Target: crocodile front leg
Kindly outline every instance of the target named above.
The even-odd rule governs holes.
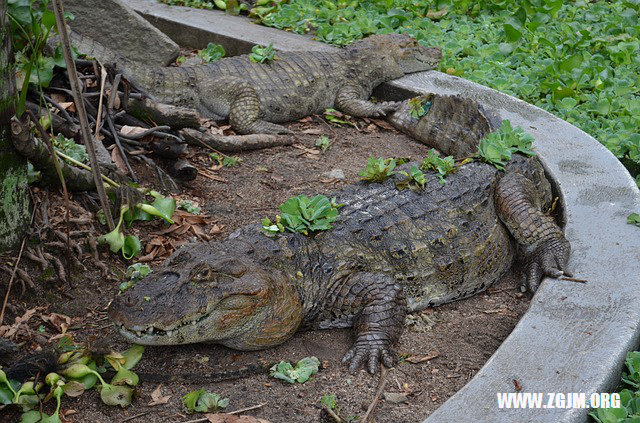
[[[236,93],[234,100],[231,102],[229,114],[229,123],[239,134],[290,134],[293,132],[282,126],[259,119],[260,109],[260,99],[254,87],[247,81],[240,80],[233,83],[232,92]]]
[[[364,91],[364,88],[353,85],[345,85],[339,89],[336,97],[335,104],[337,109],[349,115],[357,117],[381,117],[390,112],[395,111],[400,104],[399,102],[386,102],[374,103],[367,100],[368,96]]]
[[[527,278],[527,287],[531,292],[535,292],[544,276],[557,277],[570,274],[566,269],[570,253],[570,245],[560,228],[551,217],[544,214],[540,208],[541,202],[531,181],[518,172],[509,172],[498,183],[495,195],[495,202],[498,215],[516,240],[520,257],[524,265],[525,274]]]
[[[386,367],[391,367],[395,360],[394,345],[398,340],[402,332],[404,319],[406,314],[406,300],[401,286],[388,275],[377,273],[359,272],[338,281],[329,292],[324,312],[325,320],[319,324],[323,328],[336,327],[344,327],[345,321],[352,321],[356,338],[355,342],[352,347],[343,358],[343,362],[349,363],[349,372],[354,373],[361,365],[365,365],[368,371],[373,374],[378,371],[380,360]]]

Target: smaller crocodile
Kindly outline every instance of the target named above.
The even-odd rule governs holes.
[[[262,64],[250,62],[249,55],[229,57],[207,64],[193,66],[154,68],[134,63],[120,63],[123,73],[151,96],[156,103],[195,109],[204,117],[220,120],[228,120],[236,132],[243,134],[263,133],[267,134],[290,133],[290,131],[277,123],[292,121],[310,115],[324,112],[329,107],[357,117],[381,117],[398,107],[396,102],[374,103],[368,100],[374,88],[383,82],[398,78],[410,73],[435,69],[441,58],[441,49],[424,47],[407,35],[386,34],[370,36],[336,52],[307,51],[278,52],[274,62]]]
[[[468,297],[487,288],[510,268],[516,257],[522,261],[528,289],[533,293],[544,276],[559,277],[565,273],[571,247],[560,227],[545,213],[552,201],[551,186],[538,159],[514,155],[503,173],[487,163],[475,162],[464,165],[442,185],[428,172],[425,190],[396,190],[398,174],[382,183],[356,183],[334,193],[339,203],[345,204],[333,229],[317,233],[310,237],[295,233],[284,233],[273,239],[260,234],[260,225],[250,225],[240,229],[223,242],[190,244],[178,250],[156,271],[112,302],[108,312],[121,334],[131,341],[142,344],[159,345],[211,342],[240,350],[258,350],[282,343],[300,329],[354,328],[357,339],[344,358],[352,373],[364,364],[371,373],[377,372],[380,362],[390,367],[394,360],[393,349],[401,334],[406,313]],[[417,134],[417,139],[430,142],[447,138],[419,122],[446,115],[446,108],[463,101],[458,98],[434,98],[433,110],[419,119],[396,115],[396,125],[407,124],[402,129],[411,134],[418,128],[427,132]],[[478,140],[468,136],[465,141],[470,149]],[[483,120],[482,115],[470,118]]]

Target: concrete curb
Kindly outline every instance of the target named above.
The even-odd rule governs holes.
[[[588,280],[586,284],[550,279],[545,280],[533,299],[530,308],[510,335],[472,380],[424,421],[428,423],[455,422],[550,422],[585,422],[589,409],[574,408],[566,409],[498,409],[496,392],[515,392],[514,379],[519,381],[524,392],[586,393],[588,402],[591,393],[609,391],[616,387],[627,350],[636,349],[640,339],[640,242],[640,230],[626,223],[626,215],[640,210],[640,193],[634,181],[618,160],[595,139],[572,125],[532,105],[489,88],[462,79],[437,72],[426,72],[408,76],[382,86],[376,93],[380,98],[391,99],[405,98],[417,93],[459,94],[478,100],[489,110],[530,132],[536,138],[535,147],[562,195],[566,224],[566,234],[572,245],[573,251],[569,266],[577,277]],[[128,4],[170,35],[190,31],[197,22],[210,40],[237,45],[240,52],[245,52],[248,45],[273,41],[275,47],[282,50],[333,48],[286,32],[250,25],[248,20],[212,12],[172,8],[147,0],[126,0]],[[225,21],[220,27],[207,25],[202,22],[218,22],[223,16]],[[199,47],[185,38],[174,38],[177,42]]]

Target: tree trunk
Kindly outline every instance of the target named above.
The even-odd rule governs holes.
[[[0,0],[0,252],[6,250],[17,247],[29,224],[29,202],[26,159],[17,153],[13,147],[11,139],[10,121],[15,112],[16,87],[15,82],[14,61],[11,49],[9,20],[7,13],[7,0]]]

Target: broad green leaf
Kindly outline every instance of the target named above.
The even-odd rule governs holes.
[[[128,385],[132,387],[137,386],[139,379],[138,375],[130,370],[126,369],[127,368],[122,367],[117,372],[112,379],[111,382],[112,385]]]
[[[128,235],[124,237],[124,242],[122,248],[122,254],[125,259],[129,260],[134,257],[138,255],[141,250],[141,245],[140,241],[137,236],[132,235]]]
[[[123,353],[123,357],[125,358],[125,362],[123,364],[123,368],[131,370],[130,369],[134,368],[136,364],[140,361],[144,352],[145,348],[143,345],[133,344],[128,350]]]
[[[124,234],[121,232],[119,227],[117,227],[112,231],[98,238],[98,243],[104,244],[108,244],[112,252],[117,253],[124,246],[125,240]]]
[[[520,40],[521,39],[523,35],[521,31],[514,26],[515,25],[511,23],[507,23],[503,26],[505,31],[506,37],[509,42],[515,42]]]
[[[100,390],[100,395],[101,399],[105,404],[109,405],[114,406],[118,405],[122,407],[125,407],[131,404],[132,399],[134,390],[128,387],[124,386],[116,386],[108,384],[104,384]]]

